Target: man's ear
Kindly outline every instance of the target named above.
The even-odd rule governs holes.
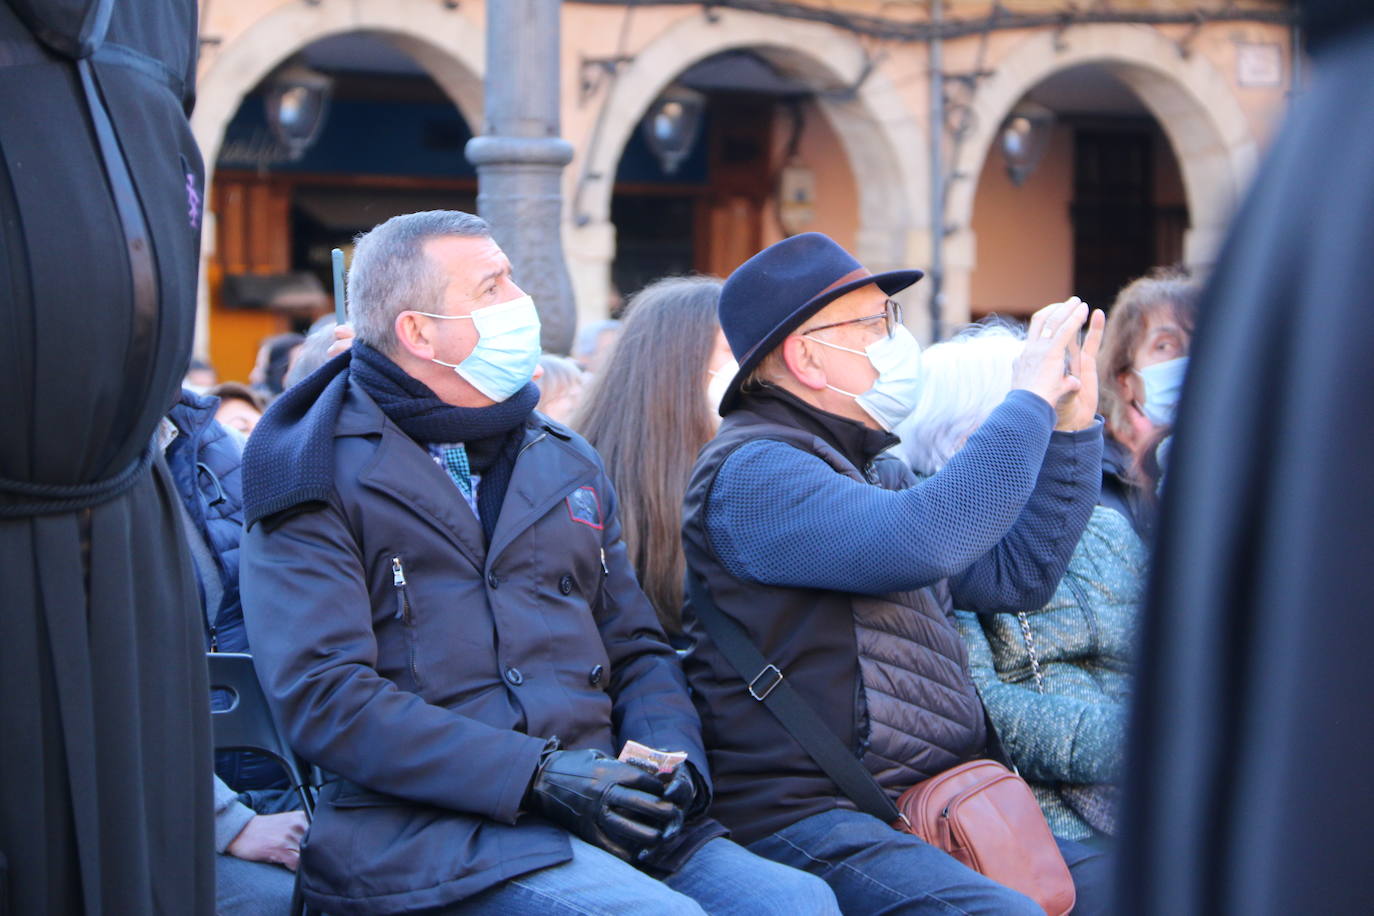
[[[791,375],[804,387],[814,390],[824,390],[828,380],[825,372],[814,352],[814,347],[809,346],[800,335],[789,335],[784,341],[780,350],[783,361]]]
[[[425,361],[431,360],[435,357],[434,342],[431,336],[434,330],[434,323],[411,311],[402,311],[393,322],[395,335],[402,349],[414,356]]]

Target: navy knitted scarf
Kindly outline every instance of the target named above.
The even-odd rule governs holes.
[[[355,342],[352,348],[324,365],[274,401],[249,438],[243,457],[244,515],[247,528],[269,516],[327,501],[333,490],[333,437],[350,378],[359,384],[398,427],[419,444],[461,442],[466,445],[471,468],[482,477],[478,491],[478,510],[489,541],[518,455],[524,422],[538,403],[538,388],[531,382],[502,403],[482,408],[457,407],[440,400],[428,386],[410,376],[388,358],[362,342]]]

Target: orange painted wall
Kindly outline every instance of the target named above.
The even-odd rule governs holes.
[[[1071,128],[1061,124],[1055,127],[1048,154],[1022,187],[1015,187],[1008,176],[999,150],[990,150],[978,181],[972,226],[976,240],[976,265],[972,275],[971,310],[975,318],[989,314],[1028,315],[1045,304],[1063,300],[1072,294],[1072,229],[1069,207],[1073,191],[1073,140]]]
[[[825,233],[847,250],[853,252],[856,245],[859,220],[857,188],[852,168],[838,136],[817,105],[808,102],[804,107],[804,125],[798,149],[799,160],[812,170],[815,176],[816,195],[814,220],[807,230]],[[785,163],[786,145],[792,130],[790,118],[780,113],[776,120],[773,161],[779,170]],[[764,245],[781,240],[783,234],[776,217],[776,211],[770,207],[764,216]]]

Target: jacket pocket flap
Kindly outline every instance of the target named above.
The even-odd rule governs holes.
[[[339,788],[328,802],[334,808],[354,808],[388,806],[403,806],[415,804],[405,799],[371,790],[346,780],[338,780]]]

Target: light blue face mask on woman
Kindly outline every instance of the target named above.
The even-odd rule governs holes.
[[[1156,426],[1167,426],[1173,423],[1188,363],[1188,357],[1180,357],[1136,370],[1144,385],[1144,402],[1141,406],[1142,413]]]
[[[442,315],[417,311],[420,315],[440,319],[471,319],[479,336],[477,343],[471,353],[457,365],[433,358],[434,363],[450,368],[485,396],[497,402],[503,402],[531,381],[541,353],[540,335],[541,327],[537,311],[531,297],[527,295],[507,302],[474,310],[470,315]]]

